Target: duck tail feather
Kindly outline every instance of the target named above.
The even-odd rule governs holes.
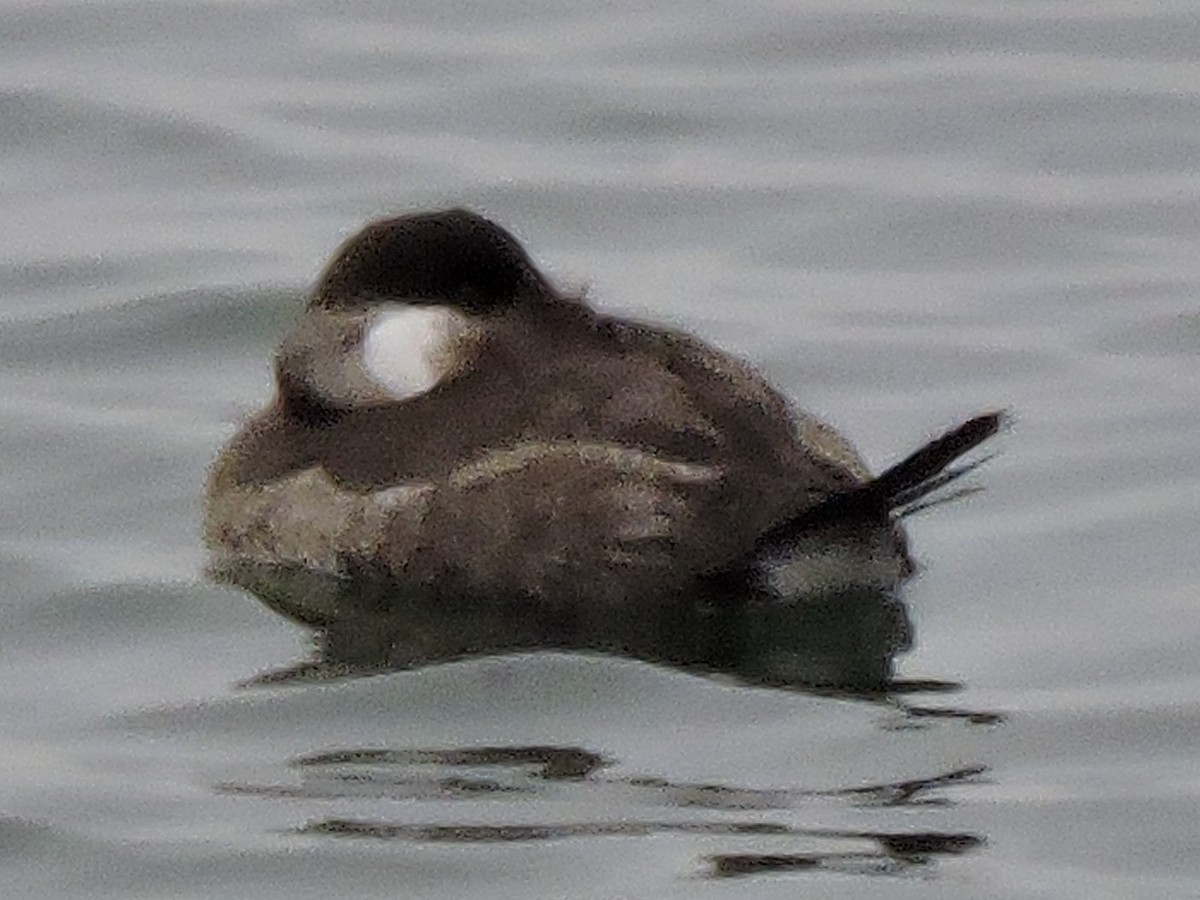
[[[786,544],[804,531],[835,523],[884,516],[904,517],[979,491],[980,487],[964,486],[945,494],[932,495],[973,471],[990,459],[992,455],[955,466],[951,464],[996,434],[1009,421],[1006,412],[994,411],[973,418],[926,444],[872,480],[832,495],[763,535],[759,547]]]
[[[949,469],[950,464],[997,433],[1008,419],[1004,412],[990,412],[973,418],[928,443],[869,483],[865,487],[873,492],[892,509],[921,498],[975,469],[988,458]]]

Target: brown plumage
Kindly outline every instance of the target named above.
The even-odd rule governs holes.
[[[647,603],[725,572],[750,571],[759,553],[778,556],[784,542],[834,528],[850,553],[837,578],[900,581],[911,569],[895,511],[948,482],[947,465],[995,431],[999,417],[976,419],[874,480],[850,444],[827,426],[794,409],[749,366],[687,334],[596,313],[582,300],[557,293],[507,231],[474,214],[454,209],[375,222],[345,244],[324,273],[303,316],[276,354],[276,400],[242,428],[215,464],[208,491],[206,538],[218,562],[241,559],[343,572],[360,560],[387,571],[398,584],[473,596],[525,596],[569,604]],[[387,303],[446,311],[454,335],[432,356],[439,378],[403,399],[390,395],[360,365],[363,338]],[[844,540],[849,521],[864,529],[863,539]]]

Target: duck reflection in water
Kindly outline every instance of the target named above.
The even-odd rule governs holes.
[[[931,442],[875,478],[841,434],[790,404],[748,365],[686,333],[603,314],[552,286],[509,232],[472,212],[452,210],[396,217],[370,224],[337,252],[275,357],[276,396],[270,406],[245,424],[215,463],[208,486],[205,531],[216,577],[249,589],[273,609],[320,631],[322,659],[310,672],[407,668],[473,655],[536,649],[606,651],[698,671],[724,672],[757,683],[874,692],[888,687],[894,655],[910,645],[908,618],[896,592],[914,572],[901,520],[909,513],[964,493],[957,480],[977,464],[958,460],[998,431],[1001,414],[981,414]]]

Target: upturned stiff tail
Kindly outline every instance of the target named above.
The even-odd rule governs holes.
[[[876,519],[884,516],[901,517],[978,490],[968,487],[937,496],[933,495],[985,462],[988,457],[956,466],[950,465],[995,434],[1007,421],[1004,412],[991,412],[973,418],[947,433],[931,441],[874,479],[846,491],[831,495],[813,507],[763,534],[758,543],[758,550],[786,546],[802,533],[825,526],[867,518]]]

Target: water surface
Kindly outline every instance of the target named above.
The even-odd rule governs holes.
[[[567,6],[545,3],[81,3],[0,2],[0,459],[0,606],[5,612],[0,839],[8,897],[793,897],[1191,897],[1199,894],[1200,616],[1196,615],[1200,316],[1200,22],[1190,4],[917,4],[900,13],[876,2]],[[563,285],[586,285],[598,305],[687,326],[756,362],[794,399],[839,425],[879,468],[975,410],[1011,407],[1016,423],[982,476],[988,491],[913,521],[911,538],[926,569],[905,595],[915,646],[895,659],[897,677],[962,687],[874,700],[773,689],[610,655],[551,652],[482,657],[376,677],[283,685],[259,677],[310,658],[309,635],[236,590],[205,581],[198,520],[205,467],[242,418],[269,397],[268,355],[328,252],[368,218],[382,213],[463,203],[510,225]],[[982,715],[913,715],[912,707]]]

